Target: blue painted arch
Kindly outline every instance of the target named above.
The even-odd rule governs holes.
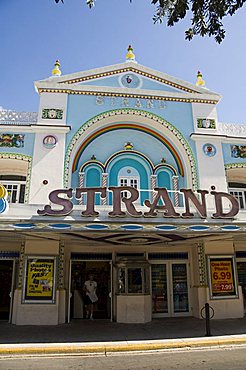
[[[151,189],[150,182],[152,173],[152,169],[147,161],[133,153],[123,153],[116,157],[109,163],[108,162],[107,171],[109,175],[108,182],[109,186],[118,186],[118,176],[120,171],[125,167],[131,167],[135,169],[139,175],[140,179],[140,189],[145,189],[140,194],[140,201],[142,205],[144,200],[149,198],[151,193],[146,189]],[[112,202],[112,196],[110,193],[109,198],[109,204],[113,203]]]

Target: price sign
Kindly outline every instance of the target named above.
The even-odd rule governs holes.
[[[233,257],[227,258],[210,258],[209,264],[210,270],[211,291],[213,296],[220,296],[235,295],[236,293],[234,274]]]

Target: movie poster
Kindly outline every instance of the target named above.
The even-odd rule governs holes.
[[[54,281],[55,263],[55,259],[47,258],[33,258],[29,259],[28,257],[26,267],[26,275],[25,296],[25,300],[39,300],[52,301],[54,296]]]

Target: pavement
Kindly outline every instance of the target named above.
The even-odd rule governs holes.
[[[112,322],[105,320],[74,320],[69,324],[64,324],[56,326],[16,326],[0,320],[0,356],[27,355],[68,354],[105,354],[113,352],[136,351],[157,350],[222,346],[246,345],[246,317],[241,319],[211,320],[211,337],[206,336],[205,321],[190,317],[184,317],[180,318],[170,318],[154,319],[152,322],[144,324],[121,324]]]

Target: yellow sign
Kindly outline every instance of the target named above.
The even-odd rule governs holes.
[[[230,293],[235,292],[233,273],[232,259],[228,259],[222,260],[211,259],[210,262],[211,277],[212,287],[212,293]]]
[[[32,260],[28,260],[27,271],[26,299],[32,298],[43,299],[52,299],[53,295],[53,287],[54,265],[54,260],[46,259],[48,260],[34,259]]]

